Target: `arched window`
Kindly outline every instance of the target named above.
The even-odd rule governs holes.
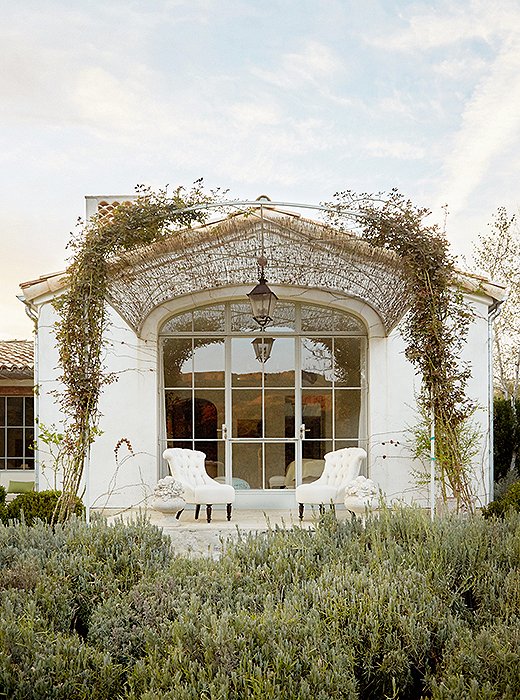
[[[275,322],[264,332],[272,341],[269,359],[259,362],[252,343],[260,334],[246,302],[229,302],[200,307],[170,318],[160,329],[164,400],[164,445],[202,450],[207,456],[206,466],[211,476],[233,483],[236,488],[261,489],[290,489],[299,483],[315,480],[321,472],[325,452],[347,446],[366,445],[366,371],[367,334],[364,324],[353,315],[334,309],[296,302],[282,301],[277,305]]]

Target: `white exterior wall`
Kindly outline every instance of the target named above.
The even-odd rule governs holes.
[[[152,490],[158,478],[161,425],[159,408],[162,398],[157,368],[157,332],[148,327],[145,340],[140,340],[114,310],[110,311],[110,341],[106,351],[106,363],[108,371],[117,373],[118,381],[104,388],[100,403],[102,435],[97,438],[93,446],[89,471],[89,501],[93,507],[121,508],[143,503]],[[386,338],[372,319],[369,323],[369,343],[367,377],[369,387],[367,413],[369,444],[368,475],[374,479],[391,500],[419,501],[427,504],[428,487],[418,487],[412,473],[413,468],[421,468],[410,459],[410,430],[418,421],[414,399],[420,387],[420,381],[404,354],[404,343],[397,329]],[[489,484],[487,425],[488,390],[487,333],[487,305],[484,300],[473,298],[476,314],[464,353],[464,359],[471,362],[473,375],[469,385],[469,394],[481,407],[475,417],[480,425],[483,438],[475,463],[480,501],[486,504]],[[48,392],[58,388],[56,367],[58,360],[52,330],[55,314],[49,302],[41,305],[38,337],[39,359],[39,419],[47,426],[60,425],[60,414],[54,398]],[[237,507],[285,507],[293,504],[294,494],[288,491],[267,492],[259,494],[245,494],[244,498],[237,498]],[[39,489],[53,487],[54,474],[49,468],[49,457],[40,453]],[[135,453],[133,457],[122,444],[117,462],[113,450],[123,437],[129,440]],[[323,291],[315,295],[309,290],[304,294],[308,301],[325,301]],[[164,310],[152,324],[156,330],[164,314]],[[346,299],[340,306],[348,310],[348,303]],[[357,313],[361,314],[360,305],[355,302]]]
[[[151,492],[157,480],[157,449],[158,439],[157,424],[157,343],[141,341],[119,316],[110,310],[110,342],[107,346],[105,360],[108,371],[116,373],[118,380],[104,388],[100,402],[102,432],[93,445],[88,473],[89,500],[92,506],[117,508],[140,504]],[[49,393],[58,388],[58,359],[52,327],[56,314],[48,302],[40,308],[39,339],[40,361],[38,383],[40,388],[39,405],[40,421],[47,426],[62,426],[62,418],[54,396]],[[47,453],[39,453],[40,489],[53,488],[55,475],[50,466],[52,461]],[[125,444],[121,445],[116,461],[115,447],[122,438],[128,439],[135,453],[131,455]],[[60,474],[56,478],[60,485]]]

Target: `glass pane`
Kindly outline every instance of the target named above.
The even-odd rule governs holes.
[[[337,450],[350,447],[357,447],[361,446],[359,440],[357,439],[354,439],[350,440],[336,440],[335,443],[334,449]]]
[[[319,387],[322,386],[329,386],[332,384],[333,374],[332,349],[332,338],[314,339],[302,338],[302,385]]]
[[[238,390],[234,389],[232,397],[232,437],[249,438],[262,437],[262,395],[260,390]]]
[[[216,386],[224,388],[225,384],[225,347],[223,338],[217,338],[197,339],[194,339],[194,381],[195,387],[212,387]]]
[[[191,390],[167,390],[165,394],[166,435],[168,439],[177,438],[192,438],[192,394]]]
[[[34,439],[34,430],[31,428],[25,430],[25,458],[30,459],[34,458],[34,445],[33,447]]]
[[[191,386],[192,382],[192,338],[180,339],[166,338],[163,343],[164,387],[178,387]]]
[[[19,459],[7,459],[6,462],[6,468],[10,470],[18,469],[22,469],[22,459],[17,458]]]
[[[360,406],[361,404],[361,391],[356,389],[335,390],[335,418],[336,428],[335,433],[336,437],[345,438],[357,438],[359,434]]]
[[[354,337],[347,337],[343,338],[334,338],[334,380],[336,386],[342,386],[359,387],[361,384],[361,355],[363,339]]]
[[[334,319],[332,310],[325,307],[306,305],[301,305],[301,327],[303,331],[310,331],[323,332],[327,331],[332,333]]]
[[[264,380],[265,386],[279,386],[294,387],[295,383],[295,343],[294,338],[275,338],[273,342],[270,358],[264,364]]]
[[[28,426],[32,425],[34,421],[34,397],[25,397],[25,425]]]
[[[367,333],[366,329],[363,323],[352,315],[335,310],[334,315],[334,330],[342,332],[350,332],[365,336]]]
[[[193,449],[194,449],[192,441],[172,440],[168,439],[167,442],[167,447],[170,448]]]
[[[225,304],[214,305],[193,310],[193,318],[194,330],[200,332],[221,332],[225,331]]]
[[[201,451],[206,455],[205,467],[208,474],[211,478],[218,479],[219,482],[225,483],[225,442],[221,441],[195,441],[195,449]]]
[[[320,477],[325,466],[325,455],[332,450],[332,441],[326,440],[305,440],[302,444],[302,484],[309,484]]]
[[[2,396],[0,396],[0,427],[5,425],[5,406],[6,398]]]
[[[23,428],[8,428],[7,431],[7,457],[23,457],[24,452],[23,445]]]
[[[6,456],[5,449],[5,430],[4,428],[0,428],[0,458],[2,458]]]
[[[259,327],[255,320],[253,319],[251,306],[249,302],[245,302],[241,303],[231,303],[231,328],[233,332],[241,332],[258,331]]]
[[[294,474],[295,456],[295,443],[270,443],[265,445],[265,454],[266,488],[277,489],[294,488],[294,485],[289,478],[289,483],[287,483],[287,477],[290,467]]]
[[[254,338],[232,338],[231,342],[232,346],[232,366],[232,386],[261,386],[262,377],[261,364],[256,358],[253,347],[251,343]]]
[[[302,418],[301,423],[305,423],[305,439],[315,439],[332,438],[332,391],[328,391],[302,390]]]
[[[222,425],[225,421],[224,404],[224,390],[196,390],[194,393],[195,397],[194,402],[194,426],[195,438],[202,439],[216,439],[221,437],[221,431]]]
[[[23,397],[7,397],[7,425],[14,426],[23,426]]]
[[[240,479],[240,487],[246,489],[250,488],[257,489],[262,488],[262,443],[232,443],[232,458],[233,480]]]
[[[190,311],[185,313],[175,316],[167,321],[162,327],[160,333],[163,334],[175,334],[181,332],[185,332],[192,333],[192,312]]]
[[[284,302],[278,301],[275,308],[273,322],[267,327],[266,331],[271,332],[294,332],[295,328],[295,305],[290,302]]]
[[[295,399],[294,390],[271,390],[265,390],[265,437],[279,437],[295,438]]]
[[[332,441],[303,441],[302,446],[302,483],[311,483],[321,476],[325,464],[324,455],[332,450]]]

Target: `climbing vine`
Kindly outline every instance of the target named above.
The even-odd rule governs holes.
[[[69,244],[72,254],[72,259],[66,274],[66,289],[54,302],[58,315],[56,335],[63,389],[58,396],[58,402],[66,420],[64,439],[66,458],[63,474],[63,488],[56,515],[57,520],[65,520],[72,511],[75,496],[80,490],[85,462],[89,458],[91,446],[99,430],[99,398],[104,386],[114,381],[116,376],[107,372],[104,362],[104,337],[107,326],[106,296],[109,278],[108,265],[118,254],[154,242],[176,230],[204,223],[209,215],[206,209],[193,207],[215,201],[222,194],[218,191],[206,192],[200,179],[188,190],[181,187],[170,194],[166,188],[155,193],[140,185],[137,189],[137,198],[130,204],[122,204],[108,216],[95,216],[80,228]]]
[[[338,229],[347,227],[350,232],[355,221],[356,233],[373,246],[391,251],[399,256],[408,280],[410,307],[401,328],[406,344],[406,355],[422,378],[421,408],[434,414],[436,430],[436,451],[444,497],[449,487],[459,503],[471,509],[472,499],[470,477],[462,439],[466,425],[474,408],[465,393],[469,370],[460,364],[460,352],[465,340],[471,316],[457,287],[457,276],[445,236],[436,228],[423,225],[427,210],[417,208],[395,190],[386,196],[355,195],[347,191],[338,193],[327,206],[330,222]],[[109,216],[97,216],[82,226],[70,244],[72,259],[68,269],[65,290],[55,301],[58,317],[56,332],[63,389],[58,398],[66,423],[64,442],[66,456],[62,495],[55,519],[64,520],[72,512],[75,497],[81,487],[85,462],[89,457],[91,446],[99,430],[99,400],[103,387],[115,380],[114,375],[107,372],[104,362],[104,339],[108,324],[106,301],[109,279],[109,264],[120,254],[154,242],[178,230],[207,222],[209,206],[222,201],[222,191],[204,191],[203,182],[197,180],[190,189],[178,188],[172,195],[165,189],[155,193],[143,187],[137,188],[137,199],[130,204],[121,205]]]
[[[437,471],[444,500],[450,495],[455,496],[458,507],[473,508],[470,461],[474,446],[467,444],[468,435],[475,435],[470,419],[476,407],[467,397],[466,388],[471,370],[461,362],[460,355],[466,340],[472,313],[463,299],[453,258],[450,254],[448,241],[437,226],[425,226],[424,221],[430,212],[426,209],[417,207],[395,190],[386,195],[356,195],[349,191],[336,193],[330,207],[329,219],[338,227],[354,218],[358,221],[362,237],[372,245],[392,251],[399,256],[408,279],[410,302],[409,310],[399,328],[407,345],[405,353],[421,377],[422,385],[419,397],[419,413],[428,421],[432,416],[435,428],[435,452]],[[429,438],[426,452],[429,453]]]

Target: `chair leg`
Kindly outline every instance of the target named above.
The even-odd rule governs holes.
[[[304,514],[304,505],[303,503],[299,503],[299,519],[302,520],[303,520]]]
[[[182,513],[184,509],[183,509],[179,511],[178,511],[176,515],[176,519],[179,520]]]
[[[195,520],[198,520],[201,506],[199,505],[201,504],[196,504],[195,511]]]
[[[232,504],[230,503],[228,503],[226,507],[227,515],[227,520],[229,521],[231,520],[232,510]]]
[[[207,503],[206,508],[207,522],[210,523],[211,521],[212,509],[212,505]]]

